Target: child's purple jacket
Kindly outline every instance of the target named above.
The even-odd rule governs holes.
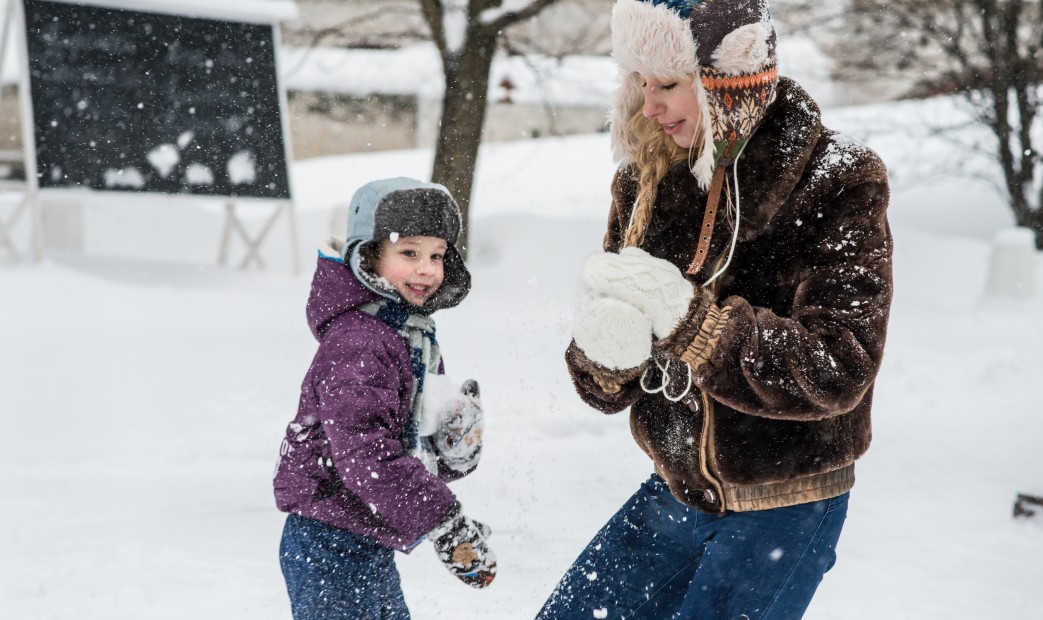
[[[276,503],[280,510],[291,512],[372,538],[386,547],[407,551],[441,520],[456,499],[444,482],[458,476],[431,474],[418,459],[407,455],[401,438],[411,409],[412,374],[408,343],[381,320],[357,310],[360,305],[383,299],[362,285],[341,260],[320,255],[307,306],[307,320],[320,345],[302,384],[299,410],[282,443],[274,483]]]

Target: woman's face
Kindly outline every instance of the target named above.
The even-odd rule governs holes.
[[[417,306],[422,306],[426,300],[437,291],[444,279],[444,259],[447,248],[446,241],[436,237],[424,236],[401,237],[393,242],[388,239],[382,240],[374,270],[376,274],[388,281],[405,300]]]
[[[702,113],[693,86],[694,77],[658,77],[641,75],[642,89],[644,97],[642,112],[645,117],[658,121],[664,132],[670,136],[678,146],[687,149],[693,145],[702,127]]]

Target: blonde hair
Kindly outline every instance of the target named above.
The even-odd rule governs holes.
[[[687,159],[691,169],[696,156],[696,145],[702,143],[702,127],[698,128],[691,147],[686,149],[677,145],[672,138],[663,131],[658,121],[645,117],[640,108],[628,121],[626,129],[636,147],[635,152],[635,163],[638,179],[638,193],[624,237],[624,246],[640,246],[643,241],[657,196],[657,187],[673,164]]]

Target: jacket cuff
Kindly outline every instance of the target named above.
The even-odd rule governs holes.
[[[724,328],[730,318],[731,308],[727,306],[720,308],[712,304],[697,336],[680,357],[684,361],[694,370],[707,362],[717,346]]]
[[[433,538],[437,538],[451,529],[455,520],[462,514],[462,506],[459,500],[454,500],[437,525],[428,532],[427,536]]]
[[[710,296],[705,290],[700,287],[693,285],[694,293],[689,303],[688,310],[681,318],[670,334],[653,342],[653,350],[672,359],[680,359],[681,355],[697,336],[712,304]]]
[[[614,383],[621,386],[640,377],[649,364],[648,359],[637,367],[626,369],[611,369],[588,358],[584,352],[573,339],[566,354],[571,357],[576,370],[598,378],[604,381]]]
[[[689,313],[678,328],[666,338],[657,341],[653,347],[668,357],[686,362],[695,371],[710,358],[730,317],[731,309],[728,305],[722,308],[709,301],[708,296],[702,295],[699,301],[693,300]]]

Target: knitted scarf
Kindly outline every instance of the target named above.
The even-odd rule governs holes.
[[[437,461],[429,438],[419,436],[420,422],[422,418],[424,381],[427,372],[437,372],[441,362],[440,350],[436,338],[434,319],[428,316],[410,313],[403,304],[390,300],[383,300],[359,306],[359,310],[382,321],[397,331],[407,342],[410,348],[411,367],[414,380],[411,398],[411,410],[401,439],[408,454],[417,458],[433,473],[437,473]]]

